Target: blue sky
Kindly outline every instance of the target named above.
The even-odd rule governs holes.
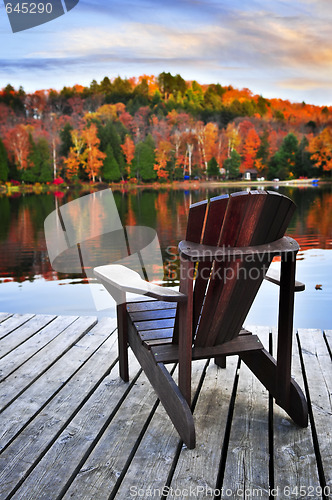
[[[111,78],[116,76],[129,77],[144,74],[158,74],[163,71],[180,74],[187,80],[196,80],[200,83],[218,83],[239,88],[246,87],[267,98],[278,97],[296,102],[304,102],[322,105],[332,105],[332,0],[149,0],[98,0],[94,1],[80,0],[79,4],[68,13],[43,25],[22,32],[12,33],[3,3],[0,3],[0,89],[10,82],[16,88],[21,84],[27,92],[48,87],[58,89],[76,84],[89,85],[93,79],[100,81],[106,76]]]

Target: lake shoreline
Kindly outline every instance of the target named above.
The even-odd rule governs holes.
[[[237,180],[239,181],[194,180],[176,181],[161,183],[156,182],[146,183],[137,183],[129,182],[113,183],[109,184],[105,183],[81,183],[74,185],[61,184],[57,185],[53,184],[23,184],[13,185],[9,182],[5,184],[0,185],[0,195],[5,194],[9,195],[17,193],[29,193],[38,194],[53,193],[60,196],[69,190],[75,190],[91,192],[109,188],[116,190],[127,191],[138,189],[148,189],[163,190],[167,189],[182,190],[193,190],[209,188],[238,187],[251,188],[255,187],[262,188],[269,186],[277,187],[282,186],[307,187],[313,187],[324,184],[331,184],[331,180],[313,178],[311,179],[298,179],[277,181]]]

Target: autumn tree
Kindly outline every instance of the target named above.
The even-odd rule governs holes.
[[[130,135],[126,135],[125,142],[121,146],[124,155],[126,160],[126,173],[129,178],[130,175],[130,170],[135,154],[135,145],[133,141],[129,136]]]
[[[8,131],[5,138],[5,142],[7,149],[12,157],[15,164],[18,170],[23,170],[27,168],[28,164],[28,157],[30,150],[29,133],[28,131],[29,127],[22,124],[19,124],[13,128]]]
[[[74,147],[71,147],[68,155],[67,158],[64,158],[64,162],[66,175],[66,178],[71,181],[75,178],[78,178],[79,170],[81,162],[79,156],[75,150]]]
[[[172,150],[172,145],[169,141],[161,140],[155,150],[155,159],[154,170],[156,170],[158,179],[168,179],[169,173],[167,170],[167,165],[169,158],[170,151]]]
[[[241,139],[239,135],[238,127],[233,123],[229,123],[226,129],[225,134],[228,140],[228,152],[227,157],[231,159],[231,154],[233,150],[237,151],[238,148],[240,143]]]
[[[218,125],[214,123],[210,122],[205,125],[204,131],[205,145],[205,153],[207,162],[209,162],[214,156],[215,160],[217,155],[218,133],[219,131],[218,129]]]
[[[82,138],[84,139],[86,147],[84,153],[84,162],[83,166],[88,175],[90,180],[94,182],[96,177],[100,172],[104,159],[106,158],[106,154],[99,150],[100,140],[97,135],[97,126],[92,123],[89,127],[85,128],[82,132]]]
[[[240,169],[241,173],[243,173],[247,170],[253,169],[255,166],[255,161],[256,157],[260,144],[260,139],[255,129],[251,128],[248,132],[243,148],[243,160]]]
[[[7,181],[8,177],[9,170],[7,152],[3,142],[1,138],[0,139],[0,181],[4,181],[3,182]]]
[[[321,169],[322,171],[326,172],[330,171],[332,175],[332,128],[326,127],[320,134],[310,140],[309,144],[308,149],[311,154],[311,158],[314,163],[314,166]]]
[[[80,167],[85,165],[85,159],[83,154],[85,145],[85,140],[80,130],[74,129],[70,133],[73,146],[70,148],[69,152],[68,157],[64,159],[64,163],[65,167],[66,177],[70,180],[78,176],[79,171]]]

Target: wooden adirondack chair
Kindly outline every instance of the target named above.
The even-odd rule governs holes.
[[[308,422],[307,402],[300,388],[291,376],[291,367],[294,291],[304,290],[304,285],[295,281],[296,256],[299,247],[296,241],[284,235],[295,208],[294,202],[279,193],[251,191],[219,196],[190,206],[186,239],[179,244],[180,264],[180,292],[175,291],[146,282],[135,272],[118,265],[95,267],[95,274],[117,301],[120,374],[124,381],[128,381],[128,344],[132,349],[185,444],[190,448],[195,447],[195,430],[193,416],[190,409],[191,397],[191,360],[210,358],[215,358],[215,362],[222,367],[226,366],[226,356],[237,354],[259,379],[280,405],[298,425],[305,427]],[[241,328],[264,277],[280,286],[277,361],[266,351],[257,336]],[[280,278],[266,273],[274,256],[281,256],[281,269]],[[126,291],[143,294],[158,300],[148,300],[126,303]],[[164,364],[178,362],[178,386]]]

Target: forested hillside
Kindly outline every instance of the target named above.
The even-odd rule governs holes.
[[[277,99],[267,99],[246,89],[240,90],[218,84],[201,85],[194,81],[187,82],[179,75],[173,76],[169,73],[161,73],[158,77],[145,75],[138,78],[105,78],[99,83],[94,80],[88,88],[78,85],[71,88],[40,90],[30,94],[8,85],[0,91],[0,181],[18,181],[27,183],[52,182],[60,177],[69,183],[89,181],[117,182],[121,181],[140,182],[179,180],[186,178],[210,178],[237,179],[249,174],[253,177],[288,179],[303,177],[332,175],[332,107],[322,107]]]

